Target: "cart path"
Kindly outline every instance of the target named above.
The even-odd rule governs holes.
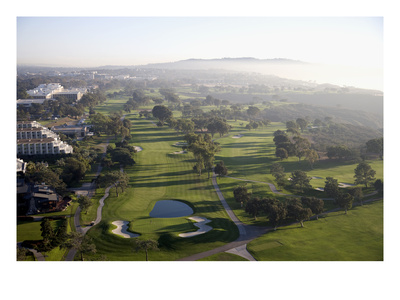
[[[271,227],[261,227],[243,224],[237,217],[231,209],[225,199],[217,183],[217,176],[213,171],[212,181],[213,185],[220,200],[222,204],[228,215],[238,228],[239,232],[239,238],[235,241],[208,251],[192,255],[184,258],[178,259],[178,261],[193,261],[213,255],[218,253],[227,251],[243,257],[254,262],[255,260],[247,250],[246,247],[247,243],[256,238],[269,231],[274,229]]]
[[[241,256],[251,261],[256,261],[252,255],[247,251],[246,247],[249,242],[262,235],[270,231],[274,231],[274,227],[261,227],[243,224],[236,216],[227,203],[217,183],[217,175],[213,172],[212,182],[218,196],[224,208],[231,219],[237,226],[240,234],[237,240],[222,246],[203,252],[192,255],[184,258],[178,259],[178,261],[194,261],[216,254],[223,252],[226,252]],[[246,181],[269,184],[271,183],[247,180],[226,176],[230,178]],[[319,214],[319,216],[332,212],[341,210],[341,208],[336,208],[329,211]],[[363,203],[371,202],[381,199],[379,198],[376,199],[364,200]],[[295,223],[283,225],[284,226],[289,226],[298,222],[293,222]],[[354,203],[352,207],[360,205],[355,203]],[[309,219],[317,218],[314,216]],[[370,194],[375,194],[378,192],[374,192]]]

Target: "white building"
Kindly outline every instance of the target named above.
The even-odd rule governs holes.
[[[64,154],[73,153],[73,147],[61,141],[58,135],[35,121],[29,122],[17,122],[17,155],[28,155],[51,154]]]
[[[27,92],[32,98],[37,99],[50,99],[54,93],[61,92],[65,89],[58,83],[50,83],[48,84],[42,84],[35,88],[27,91]]]
[[[58,83],[50,83],[48,84],[42,84],[35,88],[27,91],[31,98],[36,99],[56,99],[62,96],[75,101],[79,101],[86,92],[86,88],[78,89],[79,88],[71,89],[66,89]]]

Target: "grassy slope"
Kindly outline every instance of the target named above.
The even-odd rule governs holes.
[[[234,177],[243,179],[274,183],[276,186],[274,178],[270,173],[269,169],[272,163],[278,162],[284,167],[288,177],[293,170],[302,170],[306,172],[309,177],[316,176],[324,179],[312,179],[311,183],[313,187],[323,187],[327,176],[333,177],[340,182],[347,183],[354,183],[354,173],[357,163],[350,163],[334,160],[327,160],[316,162],[312,171],[307,161],[301,160],[299,163],[297,158],[292,157],[284,161],[280,161],[274,156],[275,148],[273,141],[273,132],[279,129],[285,129],[282,123],[274,123],[263,129],[245,131],[243,128],[246,122],[240,127],[239,122],[230,122],[234,127],[233,132],[226,137],[217,140],[221,145],[222,151],[218,154],[217,159],[222,159],[228,168],[228,175]],[[286,197],[272,193],[269,187],[265,184],[240,181],[228,178],[220,178],[218,181],[220,188],[229,204],[241,221],[250,224],[262,224],[266,222],[266,219],[261,217],[256,222],[240,208],[240,204],[236,203],[233,197],[233,189],[238,185],[246,184],[246,186],[251,193],[260,197],[274,197],[282,200]],[[383,178],[383,161],[379,160],[367,161],[376,172],[376,178]],[[328,197],[323,193],[315,191],[311,195],[324,198]],[[244,136],[238,139],[233,139],[232,135],[237,135],[240,131]],[[291,194],[291,192],[282,188],[282,193]]]
[[[160,251],[150,253],[150,260],[172,260],[192,254],[208,250],[233,240],[238,236],[237,230],[232,222],[228,220],[226,212],[224,211],[206,174],[200,177],[192,171],[193,162],[191,154],[177,155],[170,154],[178,149],[172,145],[176,142],[181,141],[181,136],[167,128],[157,128],[148,120],[134,118],[132,114],[127,116],[133,123],[132,131],[133,135],[132,145],[143,147],[143,151],[135,154],[136,166],[125,169],[131,179],[131,187],[117,198],[114,189],[106,201],[103,211],[103,222],[89,231],[89,235],[93,237],[96,243],[98,254],[105,254],[109,260],[143,260],[145,254],[132,252],[132,240],[122,238],[110,232],[113,221],[120,220],[130,221],[130,230],[141,234],[143,239],[152,238],[160,241]],[[179,238],[178,233],[197,230],[186,217],[162,219],[149,217],[150,212],[156,202],[165,199],[174,199],[188,201],[194,208],[195,216],[203,216],[211,220],[212,231],[201,236],[187,239]]]
[[[280,228],[274,232],[270,232],[248,244],[248,249],[257,260],[302,261],[383,261],[383,200],[357,207],[349,211],[347,215],[342,212],[329,213],[326,217],[321,218],[318,220],[306,222],[303,229],[297,224]]]

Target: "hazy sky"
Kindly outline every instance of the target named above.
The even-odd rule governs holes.
[[[381,67],[383,62],[383,18],[350,17],[328,17],[324,18],[314,17],[261,17],[18,17],[17,22],[17,64],[42,64],[70,66],[128,65],[175,61],[191,58],[254,57],[261,59],[268,58],[286,58],[311,62],[334,63]]]
[[[93,67],[107,65],[135,65],[183,60],[191,58],[255,57],[261,59],[284,58],[315,63],[329,64],[335,68],[304,74],[292,74],[286,78],[309,80],[315,80],[320,83],[327,82],[337,84],[379,89],[383,89],[383,17],[378,17],[17,17],[17,63],[54,66]],[[341,66],[363,67],[361,69],[345,69]],[[287,74],[274,74],[283,77]]]

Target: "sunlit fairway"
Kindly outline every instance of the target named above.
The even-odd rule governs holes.
[[[217,247],[234,240],[238,237],[237,229],[229,219],[213,189],[210,179],[204,173],[200,178],[192,169],[194,163],[190,154],[175,155],[169,154],[177,150],[172,144],[182,141],[182,135],[166,127],[158,128],[149,120],[136,118],[132,113],[125,116],[133,122],[132,129],[133,139],[129,142],[144,149],[134,155],[136,166],[125,168],[130,177],[130,187],[117,198],[113,189],[110,196],[105,202],[102,222],[87,233],[93,237],[97,248],[97,255],[104,255],[110,260],[144,260],[144,254],[133,251],[133,241],[116,235],[110,231],[116,226],[110,224],[114,221],[119,220],[130,221],[130,231],[140,234],[143,239],[156,239],[159,243],[160,251],[151,251],[150,260],[173,260]],[[187,217],[171,218],[151,218],[149,214],[156,202],[160,200],[172,200],[186,201],[194,210],[194,216],[203,216],[212,221],[209,225],[214,228],[209,233],[195,237],[186,239],[180,238],[177,234],[189,231],[196,231],[197,229]]]
[[[229,135],[217,140],[221,145],[222,150],[216,157],[217,160],[223,160],[228,169],[228,176],[234,177],[246,180],[251,180],[276,184],[275,179],[270,173],[270,165],[278,161],[285,168],[288,179],[292,171],[297,170],[305,171],[309,177],[319,177],[323,179],[312,179],[310,182],[314,188],[320,187],[324,187],[325,183],[326,177],[332,177],[336,179],[340,182],[354,184],[354,171],[358,163],[333,160],[322,160],[315,163],[312,170],[307,161],[303,159],[299,162],[297,157],[291,157],[282,161],[275,157],[275,145],[273,141],[273,132],[279,129],[284,130],[286,126],[282,123],[272,123],[265,128],[249,131],[244,128],[247,122],[241,122],[229,122],[234,127]],[[246,213],[233,198],[233,190],[236,186],[245,184],[249,191],[254,195],[260,197],[274,197],[282,200],[287,197],[273,193],[267,184],[241,181],[227,177],[223,177],[218,179],[219,186],[230,206],[241,221],[250,224],[267,224],[267,219],[262,217],[256,221]],[[376,172],[375,177],[383,179],[383,160],[369,160],[367,161]],[[310,196],[325,198],[327,197],[325,193],[316,191],[310,191]],[[282,188],[278,188],[281,192],[289,195],[294,192]],[[244,136],[240,138],[231,138],[239,133]],[[330,207],[333,202],[327,202],[325,207]]]
[[[248,244],[248,249],[257,260],[282,261],[383,261],[383,201],[370,203],[355,208],[349,211],[347,215],[342,212],[329,213],[327,216],[316,220],[306,222],[304,229],[297,224],[280,228],[276,231],[271,232],[253,241]]]

